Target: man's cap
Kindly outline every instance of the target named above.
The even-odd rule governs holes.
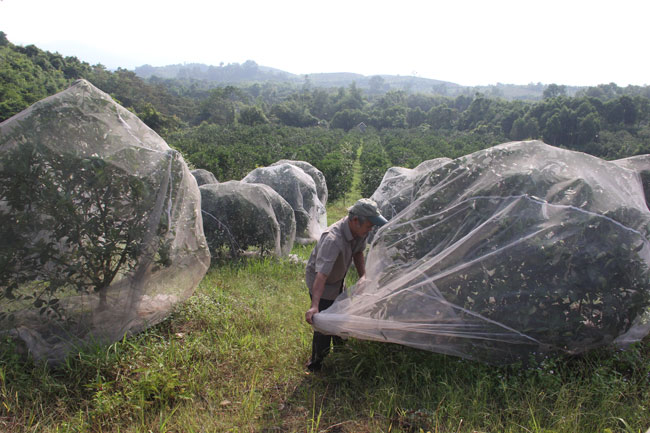
[[[366,218],[375,225],[382,226],[388,222],[381,214],[378,207],[376,202],[370,199],[364,198],[359,200],[347,210],[352,214],[357,216],[361,216]]]

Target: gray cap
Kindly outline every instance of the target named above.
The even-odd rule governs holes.
[[[370,199],[364,198],[359,200],[347,210],[349,213],[357,216],[361,216],[366,218],[375,225],[382,226],[388,222],[381,214],[378,207],[376,202]]]

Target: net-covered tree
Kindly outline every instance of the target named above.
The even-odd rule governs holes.
[[[164,265],[168,259],[166,246],[162,241],[151,250],[146,241],[156,194],[153,186],[134,175],[129,175],[104,160],[95,157],[78,158],[56,152],[40,144],[24,143],[0,154],[0,296],[0,300],[27,302],[40,309],[40,313],[63,318],[65,313],[59,302],[59,293],[72,290],[82,293],[98,293],[100,300],[99,309],[106,308],[106,291],[119,275],[135,269],[143,257],[154,257]],[[163,221],[157,226],[159,231],[167,230]],[[5,308],[1,315],[5,316],[11,312]]]

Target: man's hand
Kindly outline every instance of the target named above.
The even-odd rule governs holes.
[[[320,272],[317,272],[310,295],[311,299],[311,307],[305,314],[305,319],[309,324],[313,324],[312,319],[313,315],[319,313],[319,308],[318,308],[321,297],[323,293],[327,277],[327,275]]]
[[[305,314],[305,318],[308,324],[313,324],[312,318],[314,314],[316,314],[319,312],[317,307],[311,307]]]

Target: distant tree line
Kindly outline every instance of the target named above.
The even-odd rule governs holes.
[[[549,144],[589,153],[607,159],[615,159],[650,152],[650,86],[628,86],[624,88],[612,83],[583,89],[568,97],[566,86],[551,84],[545,87],[542,101],[508,100],[480,93],[450,97],[433,93],[415,93],[402,90],[387,90],[381,77],[373,77],[368,89],[362,90],[353,83],[347,87],[327,88],[313,86],[307,77],[300,86],[279,82],[242,81],[240,85],[216,87],[208,81],[151,77],[145,81],[127,69],[110,71],[100,64],[92,66],[78,59],[42,50],[32,45],[24,47],[14,45],[0,31],[0,120],[4,120],[39,100],[64,89],[78,78],[85,78],[133,112],[183,154],[194,166],[212,171],[219,180],[239,179],[258,165],[267,165],[281,158],[308,160],[325,173],[333,200],[350,186],[346,179],[359,146],[363,146],[362,161],[364,195],[370,195],[389,166],[413,167],[423,160],[444,156],[455,157],[503,142],[514,140],[540,139]],[[250,65],[238,68],[253,71]]]

